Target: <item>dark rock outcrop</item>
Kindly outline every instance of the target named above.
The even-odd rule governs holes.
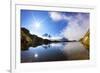
[[[43,39],[43,38],[36,36],[38,35],[33,35],[29,33],[29,31],[25,28],[21,28],[21,50],[27,50],[29,46],[35,47],[39,45],[46,44],[50,43],[51,41],[47,39]]]

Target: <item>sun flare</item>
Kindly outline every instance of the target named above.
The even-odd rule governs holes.
[[[34,26],[36,27],[34,28],[40,28],[40,24],[41,25],[39,22],[35,22]]]

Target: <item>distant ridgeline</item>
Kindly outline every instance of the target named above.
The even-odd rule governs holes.
[[[34,47],[44,44],[56,43],[61,42],[72,42],[76,40],[70,41],[67,39],[63,37],[64,38],[56,40],[44,39],[43,38],[36,36],[38,35],[32,34],[30,34],[29,30],[28,30],[25,28],[21,28],[21,50],[27,50],[28,48],[28,47],[32,46],[30,47]],[[46,36],[51,37],[51,35],[45,34],[42,36]]]
[[[25,28],[21,28],[21,50],[27,50],[30,46],[33,47],[34,47],[44,44],[56,43],[63,42],[76,42],[76,40],[69,40],[63,37],[64,38],[56,40],[44,39],[43,38],[36,36],[38,35],[32,34],[30,34],[29,30],[28,30]],[[80,42],[82,42],[86,48],[89,48],[90,44],[89,46],[90,42],[89,44],[90,38],[90,37],[89,33],[90,35],[89,31],[88,31],[83,38],[80,39]],[[51,37],[51,35],[45,34],[42,36],[47,36]]]

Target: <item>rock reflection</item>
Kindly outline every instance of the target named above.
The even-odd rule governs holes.
[[[68,43],[68,44],[64,46],[64,54],[67,55],[69,60],[76,60],[89,59],[89,51],[79,42],[75,43],[77,42],[70,42],[72,43]]]
[[[49,44],[47,45],[42,45],[43,48],[47,49],[51,47],[51,45]]]
[[[22,63],[35,62],[40,62],[55,61],[60,61],[75,60],[88,60],[89,58],[89,51],[79,42],[66,42],[62,43],[53,43],[45,45],[41,45],[36,47],[29,47],[28,50],[22,51],[21,52],[21,61]]]

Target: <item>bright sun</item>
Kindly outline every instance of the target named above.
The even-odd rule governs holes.
[[[39,22],[35,22],[34,26],[36,27],[34,28],[40,28],[40,23]]]

